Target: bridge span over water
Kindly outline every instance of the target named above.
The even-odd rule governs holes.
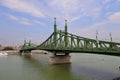
[[[39,45],[34,45],[30,43],[32,42],[27,42],[25,41],[23,46],[20,51],[21,52],[25,52],[33,50],[44,50],[52,52],[54,55],[55,56],[60,56],[58,57],[64,56],[62,57],[69,56],[69,53],[77,53],[75,52],[84,53],[100,54],[111,55],[120,56],[120,43],[116,42],[112,42],[112,38],[111,36],[111,41],[106,41],[98,40],[96,35],[96,39],[91,39],[79,36],[69,33],[68,34],[67,27],[67,20],[65,20],[65,28],[64,32],[63,30],[58,30],[57,27],[56,23],[56,19],[55,17],[54,24],[54,31],[43,43]],[[63,55],[58,55],[61,54]]]

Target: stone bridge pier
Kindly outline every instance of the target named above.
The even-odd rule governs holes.
[[[60,53],[56,53],[50,56],[50,64],[70,64],[71,62],[71,56],[69,54],[65,53],[64,54],[62,53],[58,54]]]

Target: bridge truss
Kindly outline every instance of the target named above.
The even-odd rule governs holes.
[[[56,19],[55,20],[54,27],[54,31],[48,39],[41,44],[35,47],[31,46],[33,47],[26,47],[26,49],[24,47],[23,50],[34,50],[34,49],[39,50],[44,50],[53,52],[58,53],[63,53],[67,54],[73,52],[77,52],[92,53],[102,54],[115,55],[120,55],[120,43],[110,41],[106,41],[91,39],[75,35],[67,32],[67,21],[65,21],[65,31],[59,30],[57,30]]]

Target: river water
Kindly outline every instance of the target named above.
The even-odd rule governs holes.
[[[72,64],[56,65],[50,65],[48,59],[48,55],[42,55],[38,54],[38,58],[39,56],[40,60],[38,60],[32,57],[23,57],[15,55],[5,56],[0,56],[0,80],[111,80],[114,78],[120,77],[120,68],[119,70],[120,62],[120,57],[110,56],[102,55],[92,54],[72,53],[71,55],[70,53],[72,60]]]

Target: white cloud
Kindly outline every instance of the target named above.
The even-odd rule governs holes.
[[[102,27],[103,29],[106,25],[107,28],[109,25],[116,24],[120,24],[120,12],[116,12],[112,14],[113,15],[107,16],[109,17],[105,20],[101,22],[95,23],[95,24],[90,26],[83,29],[84,32],[85,30],[85,32],[94,30],[94,31]]]
[[[66,13],[70,13],[78,9],[78,4],[79,6],[78,1],[79,0],[70,0],[72,1],[68,0],[52,0],[50,4],[50,5],[54,7],[54,6],[61,10],[60,12],[64,13],[66,16]]]
[[[19,19],[15,16],[9,14],[5,14],[6,17],[7,15],[10,19],[18,21]]]
[[[111,32],[112,32],[114,37],[116,40],[120,40],[119,36],[120,32],[119,33],[120,28],[119,27],[117,31],[115,30],[109,30],[111,29],[110,26],[116,24],[120,24],[120,12],[113,13],[115,12],[110,8],[111,6],[112,5],[108,3],[111,1],[114,1],[112,0],[86,0],[88,1],[84,0],[0,0],[0,4],[12,10],[14,10],[10,12],[10,13],[14,13],[12,12],[15,11],[21,12],[27,14],[28,16],[30,15],[35,16],[33,19],[27,18],[23,15],[22,16],[17,14],[17,16],[16,16],[13,14],[12,15],[8,13],[6,16],[11,19],[16,21],[13,22],[18,22],[25,25],[35,25],[33,24],[45,25],[42,20],[42,19],[39,22],[39,19],[38,18],[45,18],[46,20],[52,17],[57,17],[58,21],[62,21],[62,24],[64,19],[68,19],[68,23],[69,21],[70,23],[74,22],[76,23],[75,26],[79,25],[78,26],[78,28],[76,28],[72,27],[71,29],[72,33],[80,33],[76,35],[78,35],[87,36],[85,37],[91,38],[95,38],[96,29],[97,30],[99,31],[99,39],[109,39],[108,33]],[[89,25],[88,24],[91,22],[92,22],[94,23],[93,25],[87,26],[81,29],[80,26],[84,26],[84,24]],[[96,19],[97,24],[93,22],[94,20],[95,19]],[[105,16],[108,16],[108,18],[104,20]],[[102,19],[104,21],[98,22],[97,21],[101,20]],[[84,19],[83,20],[83,24],[81,24],[82,20],[80,19]],[[89,21],[88,23],[84,23],[86,21],[84,20]],[[120,0],[116,0],[116,2],[120,2]],[[4,11],[2,8],[1,8],[0,12],[1,11]],[[100,15],[102,15],[102,17],[100,18]],[[35,17],[39,17],[37,18],[37,20]],[[8,9],[6,10],[10,11]],[[115,26],[111,27],[114,28],[114,27]],[[93,21],[90,21],[91,20],[93,20]],[[113,4],[115,4],[114,2]],[[103,8],[103,12],[102,10]],[[80,25],[79,23],[80,21]],[[114,5],[113,6],[114,8]],[[109,10],[110,9],[112,10]],[[1,15],[1,12],[0,13]],[[78,22],[75,22],[76,21]]]
[[[34,20],[34,23],[42,25],[44,25],[44,23],[40,22],[42,21]]]
[[[117,23],[120,24],[120,12],[117,12],[109,16],[108,20],[113,23]]]
[[[111,1],[112,0],[103,0],[104,5],[105,4]]]
[[[80,16],[75,16],[77,17],[74,17],[70,19],[67,20],[70,20],[72,22],[80,19]]]
[[[83,14],[83,16],[88,16],[93,18],[96,18],[99,17],[99,16],[101,12],[100,13],[102,6],[99,2],[96,2],[96,0],[88,0],[89,1],[81,0],[79,1],[79,9],[81,11],[81,14]],[[96,3],[95,3],[96,2]]]
[[[119,2],[120,2],[120,0],[116,0]]]
[[[28,19],[21,17],[23,18],[19,18],[13,15],[9,14],[3,14],[9,18],[18,22],[25,25],[32,25]]]
[[[49,0],[51,1],[45,0],[45,4],[44,1],[34,0],[36,1],[32,0],[1,0],[1,2],[0,0],[1,4],[13,10],[21,12],[26,13],[33,16],[39,17],[42,18],[40,17],[45,17],[46,15],[50,17],[56,17],[62,20],[65,19],[70,19],[70,21],[75,21],[80,19],[82,15],[83,16],[88,16],[94,18],[98,18],[100,15],[101,7],[102,7],[100,3],[98,2],[95,3],[96,0],[87,0],[89,1],[81,0],[70,0],[72,1],[68,0]],[[107,2],[110,0],[105,0],[105,2]],[[33,3],[30,2],[33,1]],[[44,10],[44,14],[43,12]],[[38,4],[35,4],[36,3]]]
[[[101,8],[97,8],[99,7],[95,8],[91,11],[93,11],[93,14],[92,14],[94,18],[98,18],[100,14],[101,10]]]
[[[120,30],[119,32],[120,28],[119,26],[120,25],[120,13],[120,12],[117,12],[109,16],[108,17],[107,19],[101,22],[95,23],[95,24],[90,26],[86,28],[84,28],[81,30],[80,30],[83,34],[84,35],[88,37],[92,37],[93,38],[94,37],[95,39],[95,32],[96,30],[100,31],[100,35],[99,38],[103,40],[107,40],[105,39],[110,40],[109,37],[109,32],[112,32],[113,36],[113,40],[119,42],[120,42],[120,38],[118,34],[120,34]],[[117,25],[115,24],[119,24]],[[111,27],[112,25],[112,29]]]
[[[35,24],[46,25],[42,22],[37,20],[30,20],[24,17],[18,17],[11,14],[3,13],[0,14],[4,16],[5,16],[10,19],[14,20],[22,24],[27,25],[31,25]]]
[[[32,25],[29,20],[25,18],[21,18],[20,20],[19,18],[19,22],[25,25]]]
[[[41,9],[36,6],[34,6],[36,5],[28,2],[30,1],[26,0],[1,0],[0,3],[4,6],[13,10],[21,12],[26,13],[33,16],[43,18],[41,17],[45,17],[45,15],[43,14]]]
[[[78,5],[79,0],[70,0],[72,1],[68,0],[52,0],[50,1],[46,1],[46,4],[50,6],[48,7],[52,10],[48,10],[48,15],[50,16],[59,18],[59,20],[68,19],[72,19],[77,17],[79,15],[72,15],[77,12],[75,11],[78,11],[79,7],[79,3]],[[75,20],[70,20],[72,21],[79,20],[77,19],[73,19]],[[52,14],[49,14],[50,13]]]
[[[98,18],[100,16],[101,12],[102,5],[98,2],[95,1],[97,0],[86,0],[88,1],[82,0],[70,0],[72,1],[68,0],[52,0],[48,1],[46,0],[46,5],[48,5],[49,9],[48,11],[47,9],[48,16],[56,17],[62,20],[65,19],[70,19],[68,20],[72,22],[73,21],[80,20],[81,18],[81,17],[85,16],[90,17],[94,19]]]

